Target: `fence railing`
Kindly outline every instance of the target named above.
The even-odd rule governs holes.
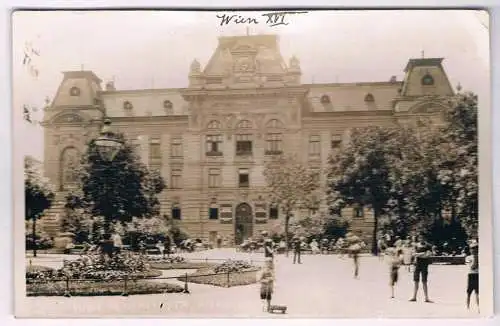
[[[232,275],[241,275],[247,273],[255,273],[259,270],[256,267],[251,269],[242,271],[230,271],[196,274],[191,274],[185,273],[181,275],[165,277],[141,277],[126,275],[122,277],[115,277],[108,279],[72,278],[71,276],[46,279],[27,279],[27,285],[47,284],[52,283],[64,282],[64,291],[63,296],[67,297],[71,297],[72,288],[71,285],[77,283],[102,283],[104,288],[106,287],[106,283],[111,282],[121,283],[122,292],[121,293],[122,296],[129,296],[129,288],[130,282],[145,281],[174,280],[183,282],[183,288],[182,293],[190,294],[189,286],[189,282],[198,278],[221,275],[225,280],[225,282],[220,282],[221,286],[229,288],[231,285]],[[32,294],[37,294],[35,290]]]

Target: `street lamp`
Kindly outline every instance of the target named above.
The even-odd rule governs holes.
[[[95,140],[95,144],[97,148],[102,159],[106,161],[112,161],[123,146],[123,142],[115,136],[111,129],[111,122],[109,118],[106,118],[99,137]]]

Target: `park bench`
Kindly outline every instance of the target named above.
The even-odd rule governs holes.
[[[457,265],[461,265],[465,264],[466,257],[462,255],[463,256],[432,256],[431,258],[432,264],[442,264]]]

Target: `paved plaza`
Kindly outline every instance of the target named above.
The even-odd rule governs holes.
[[[108,317],[142,315],[165,317],[265,317],[270,318],[289,317],[343,317],[347,318],[380,317],[442,317],[449,318],[478,316],[475,307],[468,312],[465,308],[465,300],[466,266],[431,265],[429,273],[429,294],[434,303],[423,303],[423,294],[419,293],[418,302],[409,302],[413,287],[412,276],[403,266],[400,271],[400,280],[396,288],[396,299],[390,299],[388,264],[375,257],[365,256],[361,258],[359,280],[352,277],[352,260],[334,255],[303,255],[303,264],[292,264],[292,258],[281,255],[276,257],[276,282],[273,303],[289,306],[287,315],[263,313],[259,295],[259,284],[226,288],[189,283],[190,294],[173,294],[137,295],[126,297],[28,297],[22,310],[34,317],[89,316],[104,315]],[[233,249],[220,249],[182,255],[190,258],[263,260],[263,254],[238,253]],[[33,260],[33,264],[59,267],[62,255],[43,255]],[[177,271],[169,271],[168,276],[174,275]]]

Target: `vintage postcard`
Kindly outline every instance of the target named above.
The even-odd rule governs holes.
[[[19,317],[122,317],[377,318],[479,318],[493,313],[493,275],[491,189],[489,15],[484,11],[465,10],[181,11],[22,11],[12,14],[16,292],[15,314]]]

